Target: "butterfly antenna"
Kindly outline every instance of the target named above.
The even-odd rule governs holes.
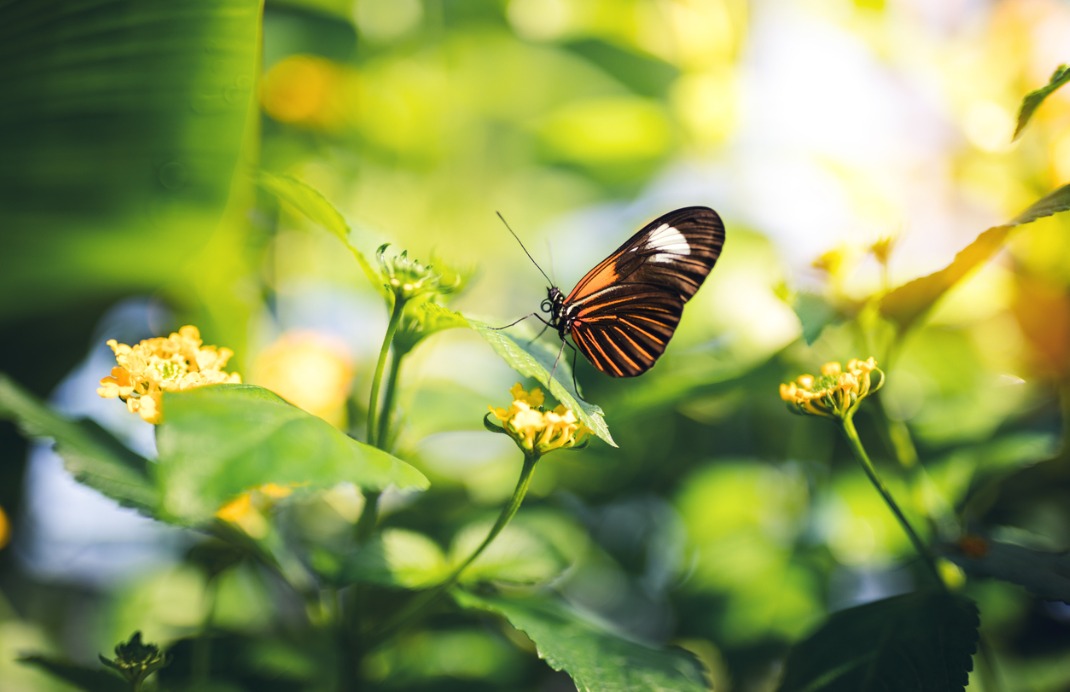
[[[545,238],[546,244],[547,255],[549,259],[549,265],[550,273],[551,277],[556,277],[555,264],[553,255],[552,246],[549,239]],[[551,285],[556,285],[556,283],[551,279]]]
[[[554,285],[553,281],[547,275],[535,260],[531,254],[517,235],[509,225],[500,212],[496,212],[499,218],[520,245],[522,249],[528,257],[552,287]]]

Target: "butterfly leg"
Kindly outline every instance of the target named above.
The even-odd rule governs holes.
[[[543,320],[545,326],[534,337],[526,342],[526,346],[529,346],[540,338],[544,334],[546,330],[552,326],[549,322]]]

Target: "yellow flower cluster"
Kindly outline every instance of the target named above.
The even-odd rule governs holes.
[[[138,414],[147,422],[155,424],[161,422],[161,404],[163,391],[179,391],[212,384],[241,383],[240,374],[223,372],[223,368],[234,353],[230,349],[211,346],[203,346],[199,331],[196,327],[187,325],[165,338],[161,337],[144,340],[133,346],[119,343],[113,339],[106,342],[115,354],[118,366],[113,368],[110,375],[101,379],[98,394],[105,398],[118,398],[126,403],[129,411]]]
[[[880,388],[884,380],[884,373],[877,367],[874,357],[865,360],[851,359],[844,368],[839,362],[829,362],[822,366],[820,376],[802,375],[792,382],[780,385],[780,396],[788,405],[789,409],[798,414],[807,414],[842,419],[852,414],[862,399]]]
[[[544,409],[544,394],[538,387],[528,393],[519,382],[509,390],[514,400],[509,408],[490,407],[491,412],[502,424],[502,430],[507,434],[527,453],[534,453],[540,456],[556,449],[575,447],[584,444],[592,431],[577,419],[573,411],[560,404],[552,412]]]

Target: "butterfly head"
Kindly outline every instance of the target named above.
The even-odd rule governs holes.
[[[550,286],[547,290],[547,298],[543,300],[540,305],[540,309],[549,315],[549,323],[563,333],[564,332],[562,319],[565,297],[561,290],[555,286]]]

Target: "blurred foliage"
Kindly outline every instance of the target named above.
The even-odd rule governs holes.
[[[766,4],[732,0],[502,0],[480,4],[421,0],[198,0],[190,3],[14,0],[0,6],[0,233],[0,351],[7,371],[0,384],[0,686],[34,691],[113,684],[96,659],[139,630],[171,660],[154,678],[157,689],[308,689],[505,690],[577,688],[856,689],[917,689],[897,676],[909,667],[934,688],[1064,690],[1070,683],[1070,593],[1064,575],[1070,525],[1070,242],[1070,94],[1065,67],[1070,10],[1054,0],[937,4],[906,0]],[[649,217],[688,203],[714,206],[729,227],[725,252],[655,369],[637,380],[607,379],[580,358],[573,373],[553,334],[536,340],[535,322],[494,330],[539,307],[545,283],[493,214],[498,210],[563,290]],[[116,403],[95,399],[108,337],[131,343],[189,322],[234,351],[247,386],[167,395],[171,418],[152,437]],[[539,381],[606,440],[540,460],[518,515],[421,618],[377,641],[377,628],[444,582],[487,535],[521,468],[510,439],[481,429],[488,406],[501,406],[518,374]],[[947,592],[929,590],[923,563],[831,423],[789,415],[776,387],[827,362],[875,355],[888,383],[857,412],[858,433],[904,513],[935,553]],[[396,299],[373,253],[382,244],[465,291],[406,303],[375,368]],[[59,552],[65,539],[81,553],[115,556],[121,579],[72,561],[58,571],[39,556]],[[161,520],[139,544],[132,512],[100,517],[91,492]],[[67,496],[45,481],[67,474],[94,490]],[[39,446],[30,454],[22,435],[51,439],[66,471]],[[160,523],[180,524],[179,540],[164,539]]]

